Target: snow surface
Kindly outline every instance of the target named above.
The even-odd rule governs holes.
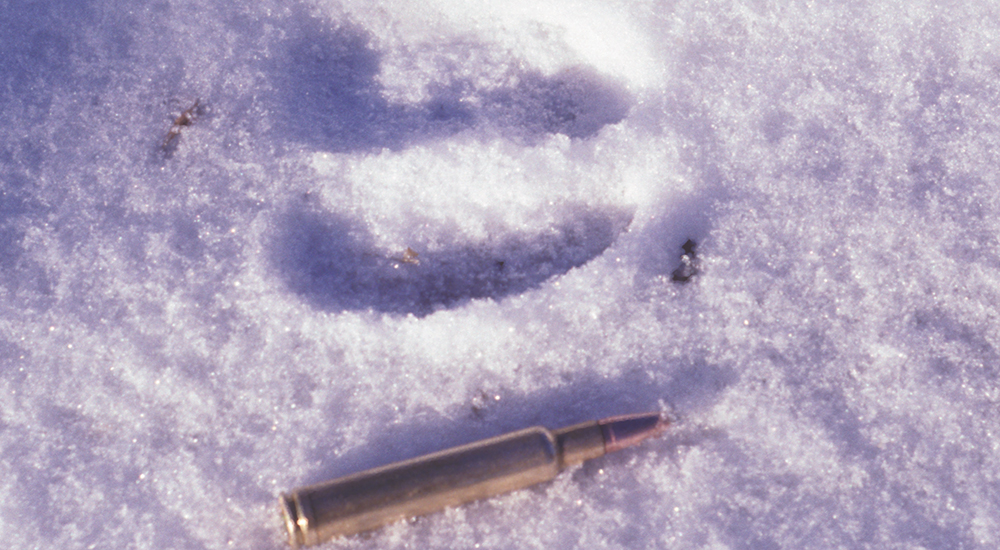
[[[997,548],[1000,544],[1000,148],[1000,12],[995,2],[726,1],[581,0],[229,2],[206,0],[0,1],[0,482],[0,540],[12,549],[279,549],[285,545],[275,497],[293,487],[531,425],[559,426],[615,414],[665,409],[680,420],[667,437],[586,464],[548,484],[329,544],[328,548],[747,548]],[[172,122],[197,100],[197,120],[162,148]],[[674,281],[686,240],[696,242],[693,278]]]

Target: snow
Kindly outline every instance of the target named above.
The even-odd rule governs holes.
[[[328,548],[996,548],[1000,543],[1000,186],[997,179],[1000,36],[992,3],[857,2],[498,0],[486,6],[455,1],[227,2],[85,0],[71,3],[11,0],[0,5],[0,275],[0,537],[9,548],[276,549],[286,546],[276,496],[294,487],[528,426],[561,426],[616,414],[665,409],[679,421],[666,437],[583,465],[541,486],[328,544]],[[675,281],[687,240],[695,242],[693,278]],[[197,102],[195,121],[162,147],[173,121]]]

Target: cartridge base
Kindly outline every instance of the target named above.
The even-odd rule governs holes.
[[[292,548],[298,548],[305,544],[304,536],[299,524],[298,508],[295,502],[294,496],[282,493],[279,499],[282,511],[282,514],[289,537],[289,543]]]

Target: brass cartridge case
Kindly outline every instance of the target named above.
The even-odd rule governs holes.
[[[332,538],[371,530],[401,519],[435,512],[445,508],[519,489],[552,479],[565,467],[605,454],[607,440],[615,440],[613,429],[606,421],[594,421],[552,431],[542,427],[533,427],[294,490],[280,498],[290,544],[294,547],[314,545]],[[651,415],[636,415],[630,420]],[[662,423],[656,415],[658,429]]]

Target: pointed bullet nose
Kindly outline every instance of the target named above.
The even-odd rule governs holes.
[[[605,443],[605,452],[611,452],[623,449],[637,444],[649,438],[661,435],[669,427],[669,422],[658,412],[619,416],[603,419],[598,422],[601,428]]]

